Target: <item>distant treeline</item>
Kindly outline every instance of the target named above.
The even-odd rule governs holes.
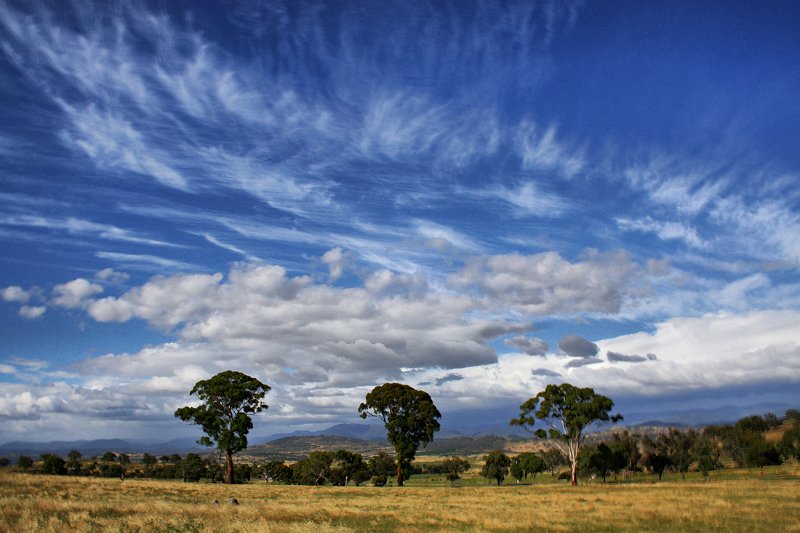
[[[772,413],[746,417],[733,424],[708,426],[700,430],[680,430],[671,428],[654,436],[624,430],[614,434],[607,440],[586,446],[581,451],[579,465],[582,477],[628,476],[635,472],[646,472],[662,476],[666,471],[683,475],[691,469],[707,475],[709,471],[729,466],[753,468],[779,464],[788,460],[800,460],[800,411],[791,408],[782,419]],[[43,454],[36,461],[25,455],[19,456],[16,464],[23,471],[42,474],[129,478],[177,479],[186,482],[208,481],[223,482],[225,467],[221,461],[193,453],[182,456],[175,454],[158,457],[145,453],[135,461],[123,453],[108,452],[100,457],[85,458],[74,449],[63,458],[53,454]],[[381,487],[398,470],[395,457],[385,452],[369,457],[347,450],[311,452],[305,459],[292,463],[275,460],[260,464],[236,464],[235,482],[262,482],[304,485],[340,485],[370,483]],[[546,471],[552,475],[569,477],[569,472],[560,472],[567,463],[566,459],[556,448],[534,453],[522,453],[509,458],[503,451],[492,452],[484,458],[483,476],[502,482],[508,473],[519,481]],[[405,467],[404,478],[421,474],[444,474],[452,482],[471,465],[461,457],[448,457],[438,462],[412,463]],[[781,438],[769,443],[764,435],[775,430],[783,431]],[[0,467],[12,466],[9,459],[0,457]]]

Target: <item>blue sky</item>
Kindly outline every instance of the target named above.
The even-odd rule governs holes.
[[[172,415],[196,381],[231,367],[252,374],[273,387],[259,434],[355,421],[357,405],[372,386],[396,380],[428,389],[445,417],[476,419],[520,403],[554,381],[592,386],[644,418],[675,410],[722,407],[797,406],[800,371],[800,145],[800,8],[792,2],[161,2],[1,2],[0,19],[0,404],[4,440],[190,434]]]

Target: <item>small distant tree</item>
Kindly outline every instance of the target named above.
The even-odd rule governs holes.
[[[621,463],[620,467],[623,471],[623,479],[629,474],[637,470],[640,461],[642,456],[639,445],[640,441],[640,436],[636,433],[631,433],[627,430],[623,430],[622,433],[615,433],[609,446],[619,458]]]
[[[485,458],[484,466],[481,471],[481,475],[486,478],[495,480],[498,486],[502,483],[508,473],[511,462],[510,458],[504,453],[498,450],[490,452]]]
[[[533,453],[524,452],[518,456],[526,479],[528,475],[531,475],[535,482],[535,476],[545,470],[545,464],[541,457]]]
[[[694,455],[697,459],[697,468],[702,474],[704,478],[708,479],[710,471],[716,469],[719,465],[719,451],[715,443],[705,436],[696,441],[693,451]]]
[[[150,468],[157,464],[158,460],[156,457],[148,453],[144,453],[142,457],[142,462],[145,467]]]
[[[657,474],[660,482],[664,471],[673,464],[672,460],[669,456],[662,453],[656,452],[648,456],[646,465],[652,472]]]
[[[20,455],[17,460],[17,465],[25,471],[31,468],[34,464],[33,459],[25,455]]]
[[[256,379],[240,372],[228,370],[220,373],[207,380],[198,381],[190,392],[203,402],[199,407],[184,406],[175,411],[175,416],[184,421],[189,421],[201,426],[206,435],[199,439],[198,443],[208,446],[216,445],[226,456],[226,475],[228,483],[234,483],[234,471],[233,454],[247,448],[247,435],[253,424],[250,414],[259,413],[269,407],[262,401],[270,387]]]
[[[614,403],[609,397],[598,394],[591,388],[579,388],[567,383],[559,385],[549,385],[541,392],[521,405],[519,417],[511,420],[509,424],[522,427],[542,439],[549,437],[562,452],[570,458],[572,468],[571,485],[577,485],[578,458],[584,438],[584,431],[593,426],[605,423],[614,423],[623,419],[622,415],[609,415]],[[548,426],[548,430],[533,428],[538,420]]]
[[[330,478],[331,472],[331,468],[334,458],[334,453],[326,451],[312,451],[308,457],[294,464],[293,469],[293,482],[298,484],[307,485],[323,485]]]
[[[608,475],[615,471],[617,461],[613,450],[605,443],[600,442],[594,450],[589,462],[591,470],[602,477],[604,484]]]
[[[52,454],[44,454],[41,456],[42,464],[42,472],[46,474],[57,475],[63,475],[67,473],[64,459]]]
[[[403,487],[404,475],[403,471],[409,468],[420,445],[424,446],[433,440],[433,435],[440,427],[438,420],[442,417],[428,393],[400,383],[387,383],[373,389],[366,397],[365,401],[357,408],[362,419],[368,416],[377,417],[383,421],[387,430],[387,440],[394,446],[397,459],[397,485]]]
[[[799,460],[800,460],[800,426],[798,426],[785,432],[781,440],[781,454],[787,459],[793,458]]]
[[[101,458],[104,462],[109,463],[115,462],[117,458],[117,454],[113,452],[109,451],[105,453],[104,453],[102,457]]]
[[[71,475],[80,475],[81,471],[81,461],[82,455],[79,451],[75,450],[71,450],[67,455],[67,459],[65,465],[67,469],[67,473]]]
[[[286,465],[284,461],[271,460],[260,468],[260,477],[267,483],[279,482],[288,483],[292,481],[292,468]]]
[[[1,459],[0,457],[0,467],[7,467],[11,465],[11,461],[10,459],[6,457],[2,457]]]
[[[547,471],[549,472],[554,479],[557,476],[560,469],[565,463],[565,458],[561,451],[555,448],[551,448],[551,449],[538,453],[543,462]]]
[[[366,481],[370,478],[369,469],[361,454],[344,450],[339,450],[335,452],[334,460],[343,477],[343,485],[347,485],[351,481],[357,486]]]
[[[775,413],[771,412],[767,412],[762,416],[767,425],[771,429],[778,428],[781,426],[781,422]]]
[[[181,462],[181,474],[184,482],[197,482],[206,475],[207,468],[206,464],[198,454],[194,453],[189,453]]]
[[[518,456],[511,459],[510,472],[511,476],[515,479],[517,483],[520,483],[525,476],[525,470],[522,464],[519,456]]]
[[[126,453],[121,453],[117,455],[117,460],[120,466],[120,480],[124,480],[127,473],[127,467],[130,463],[130,458]]]
[[[445,473],[453,473],[460,474],[468,471],[471,465],[468,461],[464,459],[457,456],[452,457],[445,458],[442,464],[442,468]]]

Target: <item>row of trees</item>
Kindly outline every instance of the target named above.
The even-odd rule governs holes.
[[[247,448],[247,435],[253,424],[250,415],[269,408],[263,399],[271,387],[250,376],[229,370],[197,383],[189,393],[202,401],[200,407],[186,406],[176,410],[175,417],[200,425],[205,434],[198,442],[210,446],[215,444],[226,456],[228,482],[233,482],[233,454]],[[593,425],[616,422],[623,419],[620,414],[612,415],[613,401],[589,388],[578,388],[566,383],[559,385],[548,385],[546,389],[521,405],[519,417],[511,420],[511,424],[523,427],[538,437],[552,439],[556,446],[570,459],[572,484],[577,484],[578,461],[586,430]],[[419,447],[427,445],[440,428],[439,421],[441,415],[428,393],[400,383],[387,383],[373,389],[357,409],[362,418],[375,417],[383,421],[387,431],[387,440],[395,447],[397,485],[401,486]],[[543,422],[547,429],[535,428],[537,422]]]
[[[705,475],[727,462],[739,467],[761,467],[792,458],[800,459],[800,412],[789,410],[785,416],[790,422],[780,441],[768,444],[763,433],[783,425],[781,419],[771,413],[743,418],[734,424],[709,426],[702,431],[669,429],[656,435],[643,435],[625,430],[602,442],[585,445],[579,455],[578,472],[581,477],[600,477],[605,481],[608,476],[628,476],[635,472],[650,472],[661,477],[666,471],[683,475],[692,467]],[[191,453],[184,458],[177,454],[156,457],[146,453],[134,463],[127,454],[108,452],[99,458],[84,458],[74,449],[64,458],[44,453],[37,462],[27,456],[20,456],[16,463],[23,469],[46,474],[179,479],[188,482],[208,479],[221,482],[226,471],[216,462]],[[394,456],[384,453],[366,459],[360,454],[344,450],[334,452],[322,451],[312,452],[309,457],[294,464],[274,460],[262,465],[237,464],[234,470],[234,480],[239,483],[256,477],[266,482],[309,485],[359,485],[367,481],[379,486],[386,484],[388,478],[396,473],[398,464]],[[491,452],[485,458],[481,475],[500,484],[509,475],[518,481],[549,471],[554,478],[569,461],[557,448],[536,453],[524,453],[511,457],[500,451]],[[449,457],[440,462],[416,464],[409,462],[401,466],[404,480],[412,474],[444,474],[452,483],[470,468],[470,463],[458,457]],[[0,458],[0,466],[9,466],[11,461]]]
[[[684,476],[692,467],[707,477],[710,471],[722,468],[726,460],[740,468],[761,468],[792,459],[800,459],[800,411],[788,410],[784,418],[790,427],[778,442],[768,443],[764,433],[782,426],[784,422],[773,413],[746,417],[733,424],[708,426],[699,432],[693,429],[685,431],[671,428],[654,436],[643,435],[625,430],[612,436],[609,440],[584,446],[579,456],[577,471],[581,477],[601,477],[605,483],[607,477],[621,475],[625,477],[635,472],[647,472],[658,475],[660,481],[666,471]],[[534,479],[538,473],[550,471],[554,477],[561,467],[571,462],[556,448],[544,452],[520,454],[511,458],[499,450],[486,455],[481,475],[500,484],[508,473],[519,482],[531,475]]]
[[[186,481],[197,481],[202,478],[218,481],[224,480],[222,472],[216,463],[191,452],[182,458],[178,453],[158,458],[145,452],[140,462],[133,462],[128,454],[109,452],[100,457],[84,458],[78,450],[72,450],[63,458],[54,454],[45,453],[40,456],[38,462],[26,455],[19,455],[16,464],[24,471],[54,475],[76,475],[124,479],[128,477],[166,479],[182,479]],[[248,480],[251,469],[249,465],[239,465],[236,470],[236,480]],[[0,466],[10,466],[11,462],[8,458],[0,461]]]
[[[622,420],[622,414],[610,414],[615,402],[589,388],[564,384],[550,385],[520,406],[519,416],[511,420],[511,425],[522,427],[540,439],[549,439],[569,461],[571,484],[577,485],[579,468],[589,472],[599,471],[603,477],[622,468],[630,470],[644,460],[646,467],[661,474],[668,466],[683,472],[694,459],[703,471],[717,467],[720,444],[728,448],[735,461],[742,466],[772,464],[779,455],[775,448],[767,446],[757,424],[768,425],[775,420],[765,418],[745,420],[730,429],[724,426],[704,430],[701,440],[691,433],[673,432],[652,441],[635,439],[625,434],[614,442],[597,446],[584,455],[580,454],[587,432],[593,428]],[[247,434],[254,425],[249,415],[268,409],[264,397],[271,387],[254,378],[229,369],[209,379],[197,382],[190,392],[202,401],[200,407],[185,406],[174,412],[176,417],[202,426],[205,435],[198,442],[208,446],[216,444],[226,457],[228,483],[234,481],[233,454],[247,448]],[[402,486],[419,447],[427,445],[439,429],[440,414],[428,393],[400,383],[386,383],[373,389],[357,409],[361,418],[374,417],[380,419],[386,427],[388,441],[395,448],[397,485]],[[320,455],[300,463],[298,477],[307,480],[313,477],[316,484],[328,476],[333,462],[348,464],[348,459]],[[354,471],[344,475],[345,479],[362,476]]]

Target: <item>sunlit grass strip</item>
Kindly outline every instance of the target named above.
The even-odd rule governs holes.
[[[595,484],[572,487],[556,483],[495,487],[491,486],[375,488],[371,487],[305,487],[289,486],[188,484],[145,480],[116,480],[5,474],[0,477],[0,531],[124,531],[203,532],[314,531],[330,532],[363,531],[707,531],[800,531],[800,482],[796,479],[732,479],[712,482]],[[228,504],[230,497],[238,498],[240,505]]]

